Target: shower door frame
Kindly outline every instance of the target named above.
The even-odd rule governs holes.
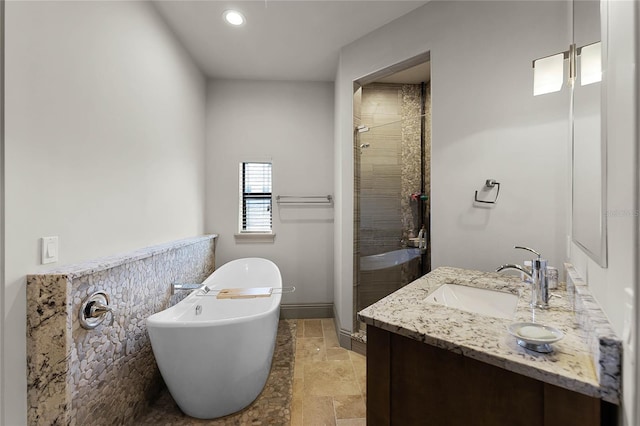
[[[420,64],[431,61],[430,50],[417,55],[369,74],[353,81],[353,95],[352,118],[353,129],[352,138],[353,160],[354,166],[353,173],[353,225],[353,248],[352,325],[353,334],[360,331],[360,323],[357,318],[358,294],[358,289],[360,285],[360,172],[360,154],[358,126],[362,124],[361,119],[361,102],[356,103],[356,96],[362,96],[362,90],[365,85],[372,83],[379,79]],[[423,221],[430,232],[430,198],[426,203],[426,213]],[[430,269],[431,247],[429,243],[427,255],[422,257],[423,269],[426,258]],[[431,123],[427,124],[423,118],[422,127],[424,131],[430,131]],[[422,155],[423,178],[424,182],[424,145],[422,145],[423,150]],[[425,135],[422,135],[423,144]]]

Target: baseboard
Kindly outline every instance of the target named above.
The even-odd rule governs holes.
[[[282,304],[280,307],[280,319],[297,319],[320,318],[333,318],[333,303],[314,303],[312,304]]]
[[[341,329],[338,335],[339,343],[341,347],[350,350],[352,350],[352,344],[351,333],[345,330]]]
[[[366,343],[353,339],[352,340],[352,346],[351,350],[364,356],[366,356]]]
[[[339,319],[339,317],[335,311],[335,304],[333,309],[334,309],[333,315],[334,319],[334,323],[336,330],[336,335],[337,333],[339,343],[341,347],[346,349],[351,350],[352,346],[351,332],[347,330],[342,329]]]

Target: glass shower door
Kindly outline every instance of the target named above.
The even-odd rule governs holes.
[[[374,303],[421,276],[422,268],[422,254],[420,249],[412,246],[412,238],[416,238],[422,224],[420,192],[421,184],[421,162],[419,134],[416,142],[407,131],[403,132],[403,120],[395,120],[388,123],[370,126],[368,131],[359,132],[359,222],[359,279],[356,295],[356,307],[358,311]]]

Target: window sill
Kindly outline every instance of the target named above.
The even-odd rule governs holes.
[[[235,233],[234,236],[236,242],[247,243],[270,243],[274,242],[276,234],[274,233]]]

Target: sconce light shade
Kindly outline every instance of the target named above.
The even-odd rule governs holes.
[[[538,59],[533,62],[534,72],[534,86],[533,91],[534,96],[560,91],[562,87],[564,78],[564,53],[559,54],[539,59]]]
[[[579,59],[580,57],[580,85],[583,86],[601,81],[602,77],[601,58],[601,43],[597,42],[583,47],[580,50]]]

